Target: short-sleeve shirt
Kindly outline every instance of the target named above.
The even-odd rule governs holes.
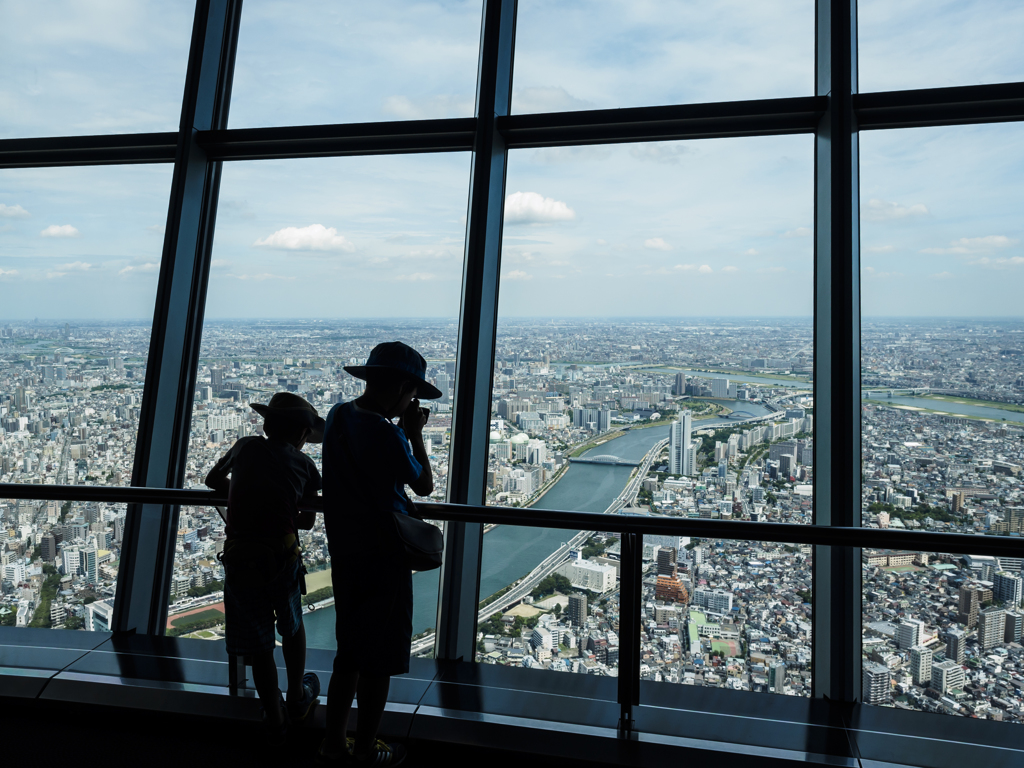
[[[242,537],[274,537],[297,533],[298,502],[304,496],[311,495],[322,487],[322,479],[313,460],[290,444],[257,436],[249,436],[239,439],[217,464],[215,469],[230,475],[226,532],[229,538]]]
[[[379,414],[351,402],[334,406],[327,416],[323,446],[324,490],[324,513],[328,539],[331,539],[332,528],[339,524],[347,528],[360,527],[368,522],[367,517],[394,511],[408,514],[412,507],[404,486],[415,481],[422,473],[423,467],[413,455],[408,439],[403,430]]]

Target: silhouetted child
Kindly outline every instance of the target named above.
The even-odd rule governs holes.
[[[269,403],[250,406],[264,417],[264,437],[250,436],[239,439],[206,476],[205,485],[228,494],[226,539],[222,560],[225,570],[226,643],[229,654],[250,657],[254,683],[262,703],[270,742],[284,743],[291,721],[306,720],[318,701],[320,682],[314,673],[304,674],[306,642],[301,610],[301,583],[304,572],[298,540],[298,529],[312,529],[316,513],[298,511],[301,499],[315,498],[322,480],[314,462],[300,450],[306,442],[320,443],[323,439],[324,421],[306,400],[287,391],[274,394]],[[288,681],[287,708],[279,690],[275,660],[275,616],[277,631],[281,636]]]

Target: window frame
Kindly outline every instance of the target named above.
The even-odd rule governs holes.
[[[813,698],[849,702],[860,700],[861,557],[856,541],[890,549],[908,545],[944,552],[968,545],[967,537],[860,529],[860,338],[858,136],[861,130],[1024,121],[1024,82],[857,94],[857,0],[816,0],[815,94],[792,98],[521,115],[510,115],[517,0],[483,0],[475,117],[467,118],[271,128],[226,129],[242,2],[238,0],[197,0],[179,132],[0,140],[0,168],[174,162],[174,170],[131,489],[3,484],[4,498],[67,498],[130,502],[114,612],[115,630],[157,635],[165,626],[180,494],[202,493],[182,490],[222,163],[230,160],[458,151],[472,151],[455,391],[448,502],[465,506],[437,511],[447,521],[445,559],[441,572],[435,658],[448,661],[473,659],[484,519],[503,512],[483,510],[500,268],[503,202],[508,149],[519,148],[801,133],[815,135],[814,329],[815,368],[815,518],[805,533],[787,532],[784,540],[814,543]],[[622,612],[632,629],[622,632],[618,694],[624,730],[632,729],[632,708],[639,704],[639,600]],[[777,535],[742,522],[679,521],[675,532],[738,539]],[[638,595],[640,564],[636,531],[624,533],[623,594]],[[1020,540],[987,536],[971,551],[1012,550]],[[517,524],[528,524],[530,512],[518,509]]]

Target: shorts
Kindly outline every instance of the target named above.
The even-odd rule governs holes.
[[[409,671],[411,645],[413,596],[411,570],[403,564],[401,553],[376,551],[372,556],[351,547],[343,558],[332,558],[332,582],[337,606],[345,606],[345,610],[336,610],[337,655],[334,666],[356,670],[367,675],[386,676],[405,674]]]
[[[273,651],[276,643],[275,631],[275,616],[278,635],[285,639],[293,637],[302,627],[301,595],[299,583],[302,564],[298,557],[293,563],[286,564],[269,585],[258,587],[233,584],[229,574],[225,578],[226,645],[228,653],[239,656],[247,656]]]

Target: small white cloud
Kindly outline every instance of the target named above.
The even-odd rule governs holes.
[[[506,223],[519,224],[541,223],[572,220],[576,217],[575,212],[564,202],[545,197],[535,192],[521,192],[517,191],[506,197],[504,214]]]
[[[893,245],[883,245],[881,246],[871,246],[866,248],[867,251],[873,253],[881,253],[890,252],[895,249]]]
[[[677,264],[673,269],[677,271],[692,271],[697,269],[697,266],[692,264]]]
[[[3,204],[0,204],[0,218],[25,218],[30,217],[30,213],[21,206],[16,204],[11,206]]]
[[[693,148],[682,142],[655,142],[651,143],[644,143],[631,147],[630,154],[634,159],[659,163],[676,165],[680,163],[682,156],[696,152]]]
[[[1017,244],[1019,240],[1000,235],[991,235],[982,237],[968,238],[961,238],[951,241],[949,248],[930,248],[922,249],[920,253],[937,254],[970,254],[995,250]]]
[[[405,96],[391,96],[385,100],[382,110],[385,114],[391,115],[400,119],[431,119],[453,117],[468,117],[473,115],[474,109],[474,101],[451,95],[438,95],[433,97],[417,98],[412,98]]]
[[[664,239],[659,237],[655,238],[651,238],[644,241],[644,247],[650,249],[666,251],[672,250],[672,246],[667,243]]]
[[[394,279],[401,281],[412,281],[414,282],[429,281],[436,279],[435,275],[431,273],[419,272],[416,273],[400,275]]]
[[[864,218],[875,221],[894,220],[920,216],[926,216],[930,213],[924,204],[916,204],[907,206],[894,202],[889,202],[878,199],[871,199],[863,211]]]
[[[607,241],[603,239],[599,239],[595,242],[600,246],[605,246],[607,245]]]
[[[156,224],[145,227],[147,231],[153,232],[161,235],[165,233],[165,224]]]
[[[211,260],[211,267],[226,267],[231,266],[231,262],[229,260],[219,259]]]
[[[712,268],[708,265],[705,264],[700,266],[698,270],[699,274],[709,274],[713,272]]]
[[[60,265],[54,268],[59,271],[67,272],[76,271],[87,271],[93,268],[92,264],[80,261]]]
[[[1007,258],[1003,257],[995,258],[981,257],[967,263],[973,266],[980,266],[995,269],[999,269],[1012,268],[1024,265],[1024,257],[1017,256]]]
[[[504,274],[503,279],[507,280],[520,281],[531,280],[533,276],[521,270],[513,270]]]
[[[10,276],[19,274],[17,269],[6,270],[0,267],[0,277],[6,276]]]
[[[327,228],[320,224],[314,224],[306,227],[287,227],[279,230],[265,238],[256,240],[253,245],[259,247],[265,247],[283,250],[318,251],[339,251],[350,252],[354,250],[354,245],[344,235],[339,235],[336,228]]]
[[[128,274],[134,272],[147,273],[156,272],[159,268],[159,263],[153,262],[148,262],[136,265],[130,265],[126,266],[119,271],[119,274]]]
[[[67,225],[50,225],[40,232],[41,237],[65,238],[73,238],[81,236],[79,232],[73,225],[65,224]]]
[[[750,248],[744,252],[744,255],[752,256],[759,255],[759,251],[753,248]]]
[[[722,269],[723,272],[730,273],[735,273],[739,271],[738,267],[732,266],[727,266]]]
[[[795,238],[808,237],[812,235],[812,229],[804,227],[800,227],[795,229],[784,232],[780,237],[789,238]]]
[[[554,112],[593,109],[595,105],[590,102],[577,98],[568,93],[564,88],[555,86],[532,87],[515,90],[513,98],[513,111],[520,114],[527,113]]]

